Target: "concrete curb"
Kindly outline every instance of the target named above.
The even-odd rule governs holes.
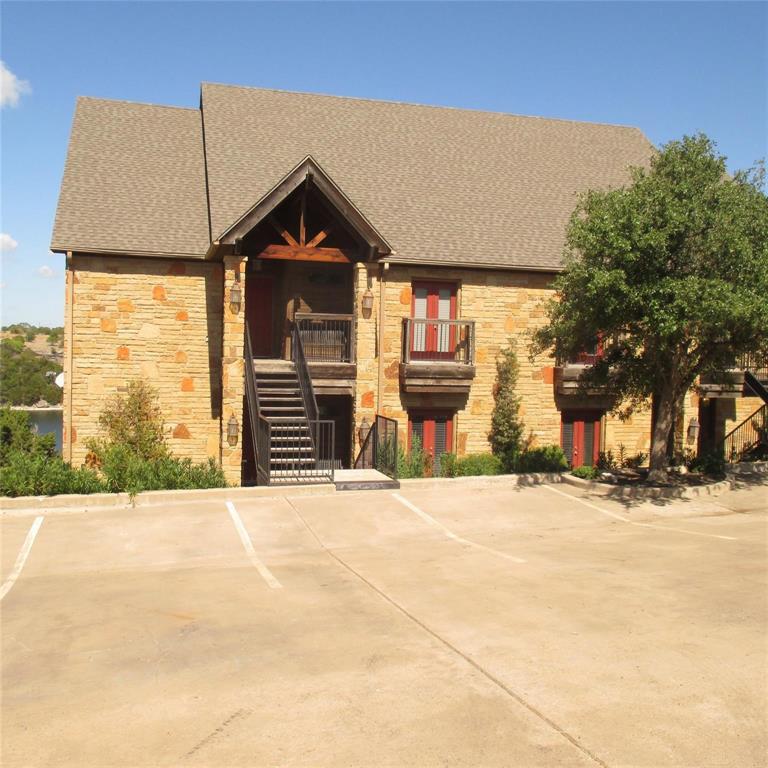
[[[609,497],[627,499],[692,499],[709,496],[715,497],[732,489],[734,482],[728,479],[700,486],[657,488],[616,486],[595,481],[582,479],[565,473],[562,477],[563,482],[585,490],[592,494]]]
[[[399,480],[401,488],[425,489],[440,488],[455,486],[465,488],[482,488],[494,486],[528,486],[546,483],[561,483],[563,475],[559,473],[531,473],[529,474],[513,474],[486,476],[473,476],[450,478],[416,478]]]
[[[758,461],[754,462],[741,462],[726,466],[726,473],[738,475],[741,474],[768,474],[768,461]]]
[[[236,487],[216,489],[147,491],[137,494],[133,502],[126,493],[114,494],[105,493],[85,495],[37,496],[9,498],[4,496],[0,500],[0,516],[22,516],[55,513],[80,513],[95,509],[122,509],[143,508],[165,504],[191,503],[205,501],[244,501],[257,498],[270,498],[307,495],[325,495],[335,493],[337,488],[330,483],[312,485],[292,486]]]

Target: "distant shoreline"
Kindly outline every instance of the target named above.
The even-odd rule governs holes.
[[[19,406],[13,405],[15,406],[4,406],[9,407],[13,411],[31,411],[36,412],[59,411],[63,410],[63,405],[52,405],[43,407],[29,406]]]

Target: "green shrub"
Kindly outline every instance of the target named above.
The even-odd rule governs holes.
[[[431,467],[431,458],[422,448],[420,439],[413,435],[411,449],[408,453],[400,446],[398,446],[398,453],[397,470],[399,478],[423,478],[427,473],[427,469]]]
[[[517,472],[523,473],[534,472],[560,472],[568,469],[568,464],[561,447],[556,445],[547,445],[536,448],[530,448],[524,451],[518,458],[515,467]]]
[[[126,447],[131,453],[144,459],[153,459],[167,456],[169,452],[164,439],[162,415],[157,400],[157,392],[147,383],[139,378],[128,383],[125,395],[117,395],[107,402],[99,418],[99,423],[105,435],[105,439],[90,441],[88,447],[99,461],[103,460],[102,456],[110,445],[119,445]]]
[[[132,496],[142,491],[155,490],[168,490],[227,487],[223,471],[211,458],[205,463],[195,464],[188,458],[181,459],[167,455],[150,461],[131,452],[126,446],[117,444],[107,448],[102,459],[101,469],[108,490],[112,492],[127,492]]]
[[[439,461],[433,465],[433,476],[448,478],[457,476],[457,458],[455,454],[451,453],[445,453],[440,456]]]
[[[504,472],[511,472],[522,447],[523,423],[519,415],[520,399],[516,392],[519,369],[514,340],[510,340],[509,346],[500,352],[496,361],[497,375],[493,390],[494,404],[491,421],[491,429],[488,437],[493,453],[500,458]]]
[[[600,470],[594,466],[583,465],[572,470],[571,474],[579,478],[587,480],[593,480],[598,478]]]
[[[491,453],[476,453],[467,455],[457,459],[455,468],[456,476],[468,476],[497,475],[502,472],[502,459]]]
[[[601,470],[606,471],[613,471],[622,466],[621,459],[617,460],[614,455],[611,449],[607,451],[600,451],[598,455],[597,467]],[[624,447],[620,445],[620,450]]]
[[[724,476],[726,463],[725,459],[721,453],[716,451],[709,451],[690,458],[686,464],[689,470],[712,476]]]
[[[26,452],[21,450],[12,450],[8,454],[4,465],[0,467],[0,495],[5,496],[49,495],[64,494],[90,494],[106,490],[106,486],[97,473],[87,467],[73,468],[58,456],[48,456]]]
[[[0,466],[6,465],[11,453],[20,452],[35,456],[50,457],[55,454],[55,436],[51,434],[40,436],[33,432],[31,418],[28,412],[22,411],[13,411],[8,407],[0,409]]]

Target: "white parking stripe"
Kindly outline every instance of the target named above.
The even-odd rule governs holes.
[[[278,581],[263,562],[257,556],[250,538],[246,529],[234,505],[231,501],[227,501],[226,505],[244,548],[251,562],[271,589],[277,589],[282,588],[282,584]]]
[[[525,563],[526,560],[514,556],[466,539],[457,535],[448,528],[396,492],[391,495],[401,503],[413,511],[429,524],[438,529],[446,536],[455,541],[490,553],[516,563]]]
[[[564,492],[549,485],[543,484],[542,487],[567,498],[571,500],[576,501],[602,514],[620,521],[636,526],[697,536],[734,541],[738,540],[737,538],[723,535],[713,534],[653,524],[634,521],[616,513],[601,508],[576,496]]]
[[[11,572],[6,580],[0,588],[0,601],[8,594],[21,572],[28,557],[37,534],[44,520],[44,516],[37,516],[34,521],[27,535]]]

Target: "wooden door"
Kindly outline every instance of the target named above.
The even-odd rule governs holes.
[[[418,438],[422,448],[431,457],[434,474],[439,474],[440,460],[443,454],[453,452],[453,413],[445,411],[424,411],[422,412],[409,412],[408,429],[408,445],[409,451],[413,448],[414,438]]]
[[[411,344],[411,360],[454,360],[456,340],[456,325],[428,321],[456,320],[456,284],[418,281],[413,283],[412,296],[412,318],[428,322],[412,323]]]
[[[247,278],[246,303],[246,318],[251,336],[254,357],[273,357],[273,276],[257,274],[249,274]]]
[[[601,446],[600,441],[601,431],[600,426],[602,411],[585,411],[573,410],[571,411],[563,411],[561,417],[561,446],[570,465],[574,468],[584,465],[593,466],[597,463]]]

